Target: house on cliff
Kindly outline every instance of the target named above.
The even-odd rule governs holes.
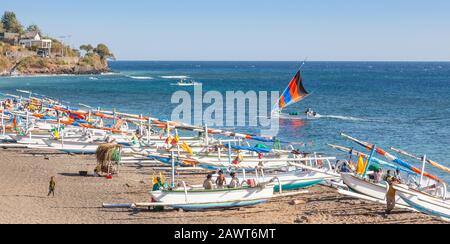
[[[48,56],[52,47],[52,40],[48,39],[43,39],[40,34],[39,32],[27,32],[27,33],[23,35],[19,42],[20,45],[25,48],[36,48],[37,53],[41,56]]]

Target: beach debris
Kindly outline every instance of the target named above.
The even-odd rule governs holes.
[[[298,224],[312,223],[312,221],[309,217],[305,216],[300,216],[302,217],[297,218],[294,222]]]
[[[288,204],[293,205],[301,205],[306,204],[306,201],[302,200],[293,200]]]

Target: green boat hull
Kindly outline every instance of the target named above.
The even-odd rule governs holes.
[[[292,191],[302,189],[316,185],[322,182],[324,180],[314,180],[310,181],[298,182],[294,183],[282,184],[282,186],[281,186],[283,191]],[[274,187],[274,191],[277,192],[281,191],[280,190],[279,184]]]

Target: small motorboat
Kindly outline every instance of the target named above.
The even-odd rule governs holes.
[[[193,80],[186,81],[188,80],[185,79],[181,79],[180,82],[176,83],[177,84],[173,84],[171,85],[182,86],[195,86],[202,85],[202,83],[197,82]]]
[[[314,111],[310,108],[305,111],[305,115],[309,118],[316,118],[320,115],[318,113]]]
[[[291,112],[288,114],[286,114],[288,118],[297,119],[316,119],[321,117],[320,114],[319,114],[311,109],[309,109],[305,112]]]

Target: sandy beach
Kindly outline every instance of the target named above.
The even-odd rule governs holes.
[[[111,180],[95,177],[80,177],[77,172],[85,170],[91,171],[96,165],[94,156],[72,156],[64,154],[23,149],[0,149],[0,203],[2,207],[0,213],[0,223],[5,224],[27,223],[48,224],[101,224],[112,223],[135,224],[210,224],[214,223],[225,224],[293,224],[372,223],[382,224],[391,223],[409,224],[414,223],[444,223],[422,214],[411,212],[407,210],[397,209],[391,216],[383,217],[384,206],[349,198],[338,194],[334,189],[323,186],[314,187],[309,189],[309,193],[275,200],[269,203],[250,208],[202,212],[181,212],[173,210],[168,210],[160,212],[148,211],[135,212],[124,209],[102,209],[102,203],[120,203],[145,202],[149,200],[148,193],[152,176],[159,174],[162,165],[131,165],[122,168],[120,176],[115,177]],[[202,183],[203,174],[180,175],[180,179],[192,184]],[[51,176],[55,176],[57,184],[56,197],[47,197],[48,180]],[[297,204],[293,204],[293,200],[297,200]]]

